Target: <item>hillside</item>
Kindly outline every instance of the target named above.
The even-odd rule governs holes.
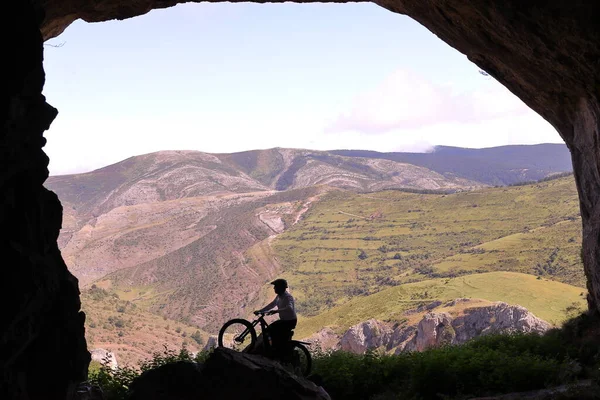
[[[139,361],[151,358],[154,352],[161,351],[164,347],[177,351],[184,346],[191,351],[201,350],[208,339],[208,335],[197,328],[178,322],[170,320],[144,310],[133,302],[125,295],[123,299],[97,286],[82,291],[82,307],[86,315],[86,338],[89,349],[101,348],[116,353],[118,364],[137,365]]]
[[[586,286],[579,257],[581,229],[576,190],[572,176],[532,185],[490,189],[445,195],[419,194],[390,191],[368,194],[344,192],[331,192],[314,205],[301,222],[278,237],[272,244],[273,250],[287,278],[293,283],[299,309],[306,315],[314,315],[354,297],[372,294],[386,287],[435,278],[446,278],[491,271],[514,271],[544,277],[581,287]]]
[[[335,307],[316,316],[300,320],[296,331],[299,337],[307,337],[327,327],[333,327],[336,331],[341,332],[353,325],[372,318],[391,322],[407,322],[410,318],[412,323],[424,313],[407,313],[407,311],[416,309],[436,301],[446,302],[458,298],[465,298],[483,300],[488,302],[501,301],[511,304],[521,305],[540,318],[554,324],[560,324],[567,316],[575,314],[568,308],[573,307],[577,310],[584,310],[586,306],[585,289],[545,279],[539,279],[532,275],[510,272],[491,272],[446,279],[442,278],[425,280],[389,288],[368,296],[354,298],[342,305]],[[451,307],[444,311],[452,310],[457,307]]]
[[[493,186],[500,185],[508,185],[525,181],[536,181],[554,173],[567,172],[573,171],[569,152],[565,144],[540,144],[538,145],[517,145],[478,149],[472,149],[443,146],[436,146],[432,152],[426,153],[381,153],[372,151],[354,150],[338,150],[330,153],[350,157],[364,157],[384,159],[421,166],[446,176],[455,176]]]
[[[229,318],[249,315],[250,311],[272,298],[272,290],[266,282],[278,275],[288,278],[302,320],[297,333],[310,335],[326,325],[341,329],[370,318],[405,319],[404,312],[434,300],[470,297],[484,303],[499,300],[519,304],[555,324],[566,318],[566,308],[577,309],[583,304],[584,278],[579,258],[581,229],[576,191],[572,176],[521,186],[486,188],[478,182],[456,178],[449,179],[427,169],[383,159],[336,156],[326,152],[276,149],[232,154],[211,155],[195,152],[163,152],[132,158],[92,173],[50,178],[47,185],[57,191],[66,208],[59,245],[69,267],[88,289],[93,282],[109,294],[98,301],[84,294],[84,306],[89,316],[91,342],[132,359],[143,356],[132,350],[142,343],[150,343],[142,353],[163,342],[177,346],[199,327],[203,340]],[[380,305],[377,295],[393,289],[398,301],[390,311]],[[493,284],[497,279],[480,280],[492,273],[522,275],[503,286]],[[118,307],[126,311],[129,331],[113,327]],[[551,298],[559,281],[565,296]],[[522,283],[532,281],[521,295],[507,286],[523,289]],[[549,297],[538,296],[548,290]]]

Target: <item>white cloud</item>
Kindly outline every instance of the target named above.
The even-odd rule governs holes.
[[[504,117],[515,117],[532,112],[524,103],[496,81],[475,77],[482,81],[477,91],[461,92],[451,85],[437,85],[417,74],[404,70],[399,70],[386,78],[375,88],[359,95],[355,98],[349,110],[340,114],[327,128],[327,132],[355,131],[370,134],[379,134],[400,129],[416,129],[431,125],[446,123],[472,123]]]

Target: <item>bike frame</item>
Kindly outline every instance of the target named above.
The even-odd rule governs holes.
[[[264,348],[268,351],[271,347],[270,338],[268,334],[268,329],[267,329],[269,325],[264,318],[267,313],[259,313],[257,318],[251,322],[252,327],[256,332],[256,326],[260,324],[262,337],[263,337],[263,344]],[[234,340],[241,342],[240,343],[244,341],[247,335],[250,334],[250,330],[247,327],[241,334],[237,336]],[[292,340],[290,336],[289,344],[299,343],[310,347],[311,343],[296,340]]]
[[[256,331],[255,327],[260,324],[261,329],[261,333],[263,337],[263,344],[266,348],[270,348],[270,344],[268,336],[268,323],[264,319],[265,313],[260,313],[257,319],[251,322],[252,328]],[[250,329],[245,329],[241,334],[237,336],[234,340],[241,342],[243,342],[248,334],[250,334]]]

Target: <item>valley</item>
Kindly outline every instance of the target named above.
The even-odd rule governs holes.
[[[545,177],[565,170],[547,163],[537,172],[504,163],[501,168],[497,159],[486,167],[486,182],[474,180],[475,174],[458,176],[455,166],[445,172],[438,162],[435,170],[390,159],[400,155],[369,158],[303,150],[275,149],[223,155],[194,152],[161,152],[135,157],[90,173],[49,178],[46,186],[58,193],[64,207],[63,229],[59,241],[65,261],[83,288],[83,306],[88,316],[86,328],[90,348],[102,347],[115,352],[120,360],[132,363],[166,347],[199,350],[227,319],[245,316],[274,297],[268,282],[276,276],[288,279],[300,316],[297,337],[311,337],[326,328],[340,335],[354,325],[370,319],[405,325],[418,321],[432,302],[468,298],[471,304],[488,305],[496,301],[523,306],[538,317],[556,326],[585,305],[584,277],[579,255],[581,228],[576,191],[572,176],[513,186],[490,187],[508,176]],[[443,309],[451,313],[462,313],[461,304]],[[510,175],[506,169],[531,172]]]

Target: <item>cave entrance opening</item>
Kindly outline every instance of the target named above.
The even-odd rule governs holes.
[[[200,150],[215,153],[275,147],[307,147],[320,137],[305,133],[317,130],[331,150],[339,143],[344,147],[376,146],[368,150],[398,150],[388,146],[399,138],[424,136],[429,139],[403,142],[404,149],[423,150],[435,140],[446,140],[444,135],[469,133],[458,144],[468,148],[469,140],[480,140],[474,147],[507,143],[494,140],[513,128],[515,138],[534,131],[543,132],[527,138],[532,141],[557,141],[554,129],[485,73],[467,61],[465,57],[436,38],[414,21],[390,13],[374,5],[335,6],[356,7],[363,18],[367,6],[372,19],[384,18],[374,34],[354,27],[355,40],[336,40],[329,20],[317,24],[314,31],[289,29],[290,20],[279,21],[280,35],[270,35],[255,15],[258,5],[245,5],[252,18],[235,13],[242,5],[227,5],[224,16],[215,4],[211,12],[196,15],[190,10],[202,10],[198,5],[181,6],[130,20],[91,26],[79,21],[46,47],[47,99],[62,112],[47,133],[49,140],[47,148],[52,160],[61,160],[60,149],[79,154],[74,165],[58,166],[56,171],[73,172],[87,163],[89,169],[120,161],[135,154],[164,150]],[[410,27],[395,31],[397,36],[406,38],[407,51],[426,56],[404,68],[398,68],[406,54],[390,56],[392,21],[404,21]],[[541,255],[540,275],[551,276],[551,268],[558,268],[553,248]],[[74,236],[83,228],[86,235],[96,228],[90,222],[104,215],[91,213],[88,220],[75,223]],[[161,13],[178,12],[183,21],[160,24]],[[75,221],[79,207],[63,200],[68,215]],[[225,20],[251,22],[233,33]],[[181,46],[197,56],[180,61],[176,51]],[[413,33],[433,48],[425,52],[408,33]],[[213,34],[192,32],[198,24],[206,24]],[[81,282],[87,285],[102,276],[80,275]],[[294,17],[298,10],[309,10],[313,5],[291,5]],[[133,294],[133,299],[144,298],[149,291],[144,287]],[[148,37],[149,26],[163,28],[157,36]],[[163,189],[148,192],[155,198],[170,195]],[[215,37],[224,36],[225,46],[211,46]],[[135,198],[128,198],[114,206],[134,206]],[[79,63],[60,58],[72,50]],[[508,268],[516,261],[510,257],[497,261]],[[251,46],[261,39],[268,43],[267,49]],[[107,269],[111,272],[123,267],[123,258],[112,260],[121,266]],[[422,269],[423,274],[439,279],[434,270]],[[333,81],[332,93],[318,94]],[[77,254],[63,251],[71,262]],[[88,37],[82,32],[93,29],[98,31]],[[331,6],[314,14],[327,15]],[[246,132],[241,136],[229,136],[228,132]],[[314,121],[306,116],[311,113],[320,115]],[[104,213],[111,210],[99,207],[95,211]],[[360,79],[359,72],[373,71]],[[441,59],[445,62],[443,70],[437,67]],[[177,40],[171,33],[184,34]]]

